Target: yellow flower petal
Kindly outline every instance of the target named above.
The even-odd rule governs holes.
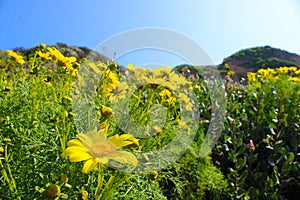
[[[86,161],[82,169],[82,173],[85,173],[86,174],[90,171],[98,164],[97,160],[93,159],[90,159]]]
[[[116,151],[109,154],[109,159],[114,160],[123,164],[130,164],[134,166],[135,167],[137,166],[138,162],[137,158],[131,153],[130,152],[122,151]]]
[[[128,145],[133,144],[137,145],[138,146],[139,144],[137,139],[133,136],[129,134],[124,134],[120,136],[119,135],[115,135],[109,138],[109,141],[113,143],[113,144],[119,148],[121,148]]]
[[[71,139],[73,140],[68,141],[67,146],[75,146],[84,147],[84,146],[80,140],[76,139]]]
[[[71,63],[76,61],[78,59],[76,57],[72,56],[70,57],[66,57],[65,59],[66,61]]]
[[[64,61],[65,57],[64,56],[59,50],[54,47],[48,47],[47,49],[56,59],[60,61]]]
[[[73,162],[78,162],[86,160],[93,158],[93,156],[87,151],[86,150],[86,149],[75,147],[68,147],[68,148],[64,150],[63,155],[63,157],[69,156],[70,161]]]

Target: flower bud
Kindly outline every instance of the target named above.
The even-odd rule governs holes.
[[[117,66],[116,62],[112,62],[112,63],[108,65],[108,69],[112,70],[110,71],[115,71],[117,68]]]
[[[50,199],[54,199],[58,197],[59,197],[60,193],[60,187],[55,184],[52,184],[48,186],[45,191],[45,196],[49,198]]]
[[[60,178],[61,181],[65,183],[69,182],[68,181],[68,176],[62,173],[59,178]]]
[[[65,101],[70,104],[71,102],[72,104],[72,98],[68,97],[69,96],[65,96],[61,99],[63,99],[63,101]]]
[[[0,123],[4,123],[6,120],[4,118],[0,118]]]
[[[45,49],[46,48],[46,44],[42,43],[41,42],[40,47]]]
[[[113,114],[113,112],[111,108],[106,106],[103,106],[101,110],[101,112],[102,116],[106,119],[109,119]]]
[[[9,138],[3,138],[3,140],[2,141],[7,144],[11,142],[11,139]]]
[[[76,115],[72,112],[68,112],[68,117],[71,118],[75,116]]]
[[[7,91],[7,92],[11,90],[13,88],[10,86],[5,86],[5,91]]]
[[[81,189],[79,193],[78,198],[81,200],[87,200],[88,198],[88,192],[86,190],[82,189]]]
[[[54,123],[55,122],[57,122],[57,117],[55,116],[51,116],[50,119],[50,121]]]
[[[153,180],[157,179],[158,175],[158,172],[156,171],[151,171],[150,174],[150,178]]]

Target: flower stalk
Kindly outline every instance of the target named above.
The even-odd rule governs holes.
[[[13,177],[10,167],[8,159],[8,143],[5,144],[4,153],[4,159],[6,167],[4,165],[2,162],[1,158],[0,161],[1,172],[8,185],[11,192],[16,192],[16,183]]]

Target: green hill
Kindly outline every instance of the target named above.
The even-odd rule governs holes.
[[[247,72],[252,72],[256,71],[261,68],[277,68],[283,66],[293,66],[300,67],[300,56],[296,54],[285,51],[277,48],[273,48],[269,46],[262,47],[258,47],[245,49],[241,50],[226,58],[223,61],[219,66],[220,71],[225,69],[225,64],[228,64],[234,72],[238,78],[242,77],[246,77]]]

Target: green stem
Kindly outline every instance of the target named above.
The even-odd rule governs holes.
[[[139,121],[141,122],[144,118],[147,114],[148,115],[152,104],[154,103],[152,102],[155,94],[155,91],[151,90],[150,92],[151,96],[150,97],[147,101],[147,107],[142,113],[140,116]]]
[[[103,200],[105,200],[110,197],[112,190],[113,192],[114,187],[110,187],[110,186],[113,182],[115,178],[115,176],[112,176],[111,174],[111,176],[106,184],[104,188],[101,192],[99,196],[99,198],[100,200],[103,195],[103,194],[107,194],[105,195]]]
[[[115,175],[111,175],[103,190],[101,191],[100,198],[103,197],[102,200],[105,200],[109,199],[115,190],[126,181],[127,181],[133,177],[137,175],[138,174],[136,174],[129,176],[128,175],[128,174],[123,175],[121,172],[117,171]]]
[[[9,174],[12,186],[15,191],[16,189],[16,183],[13,177],[11,172],[10,167],[8,160],[8,153],[7,155],[8,149],[7,150],[8,146],[6,143],[5,148],[5,159],[7,167],[7,170]]]
[[[63,152],[65,150],[65,146],[63,141],[59,130],[57,126],[58,125],[55,125],[55,129],[57,133],[59,139],[62,149]]]
[[[0,158],[0,164],[2,176],[3,176],[7,183],[11,192],[15,191],[14,190],[12,186],[11,185],[10,180],[4,167]]]
[[[101,198],[101,194],[102,192],[100,193],[103,183],[104,175],[104,168],[103,164],[99,164],[98,167],[99,171],[98,178],[98,182],[97,187],[95,193],[96,200],[99,200]]]
[[[9,188],[11,192],[15,192],[16,190],[16,183],[13,177],[11,172],[10,167],[8,160],[8,146],[6,143],[5,147],[4,158],[6,165],[6,169],[7,167],[6,171],[3,164],[2,163],[1,158],[0,160],[0,165],[2,174],[8,184]]]

